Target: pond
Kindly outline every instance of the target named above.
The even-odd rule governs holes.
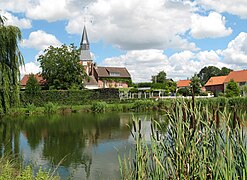
[[[38,116],[10,117],[0,120],[0,157],[6,154],[12,154],[22,159],[25,164],[31,164],[37,168],[40,166],[47,169],[57,169],[57,172],[62,179],[120,179],[119,164],[118,157],[128,153],[134,142],[130,132],[132,128],[131,124],[133,116],[131,113],[105,113],[101,114],[85,113],[73,113],[71,114],[59,114],[48,116]],[[136,118],[141,118],[144,131],[148,138],[150,123],[150,119],[159,119],[163,115],[157,114],[133,114]]]

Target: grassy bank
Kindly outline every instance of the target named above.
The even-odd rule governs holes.
[[[54,180],[59,179],[59,177],[54,175],[54,173],[42,170],[43,169],[39,169],[35,174],[33,169],[31,166],[23,167],[17,162],[17,160],[7,156],[0,158],[0,180],[15,180],[13,179],[20,180]]]
[[[134,129],[132,133],[135,143],[130,155],[126,155],[123,157],[119,157],[121,175],[123,179],[207,179],[246,179],[247,173],[247,142],[246,129],[244,132],[243,128],[246,128],[246,114],[238,116],[235,111],[230,112],[225,108],[221,111],[212,112],[209,105],[199,106],[193,108],[192,103],[178,101],[167,111],[166,122],[168,119],[169,123],[167,130],[162,131],[162,127],[156,122],[152,122],[150,129],[151,133],[151,142],[146,142],[141,133],[141,121],[134,121]]]
[[[175,99],[161,99],[157,101],[153,99],[146,99],[142,100],[138,99],[133,99],[122,101],[118,100],[113,102],[97,101],[92,101],[89,103],[80,105],[74,104],[76,105],[63,105],[56,103],[48,102],[43,104],[43,106],[37,106],[33,104],[27,103],[24,107],[18,108],[11,108],[9,114],[9,115],[30,114],[28,115],[37,114],[42,114],[46,113],[49,114],[54,113],[87,112],[110,112],[114,111],[121,112],[136,111],[134,112],[147,111],[166,111],[172,108],[178,102],[183,102],[187,104],[191,104],[191,99],[186,99],[179,98]],[[211,112],[215,111],[227,109],[230,111],[238,111],[246,112],[247,102],[247,98],[224,98],[218,97],[220,98],[212,98],[196,99],[195,104],[196,107],[203,107],[207,106]]]

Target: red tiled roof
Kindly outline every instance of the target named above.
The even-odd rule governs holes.
[[[216,77],[211,77],[207,82],[205,85],[205,86],[209,86],[218,85],[224,84],[224,82],[227,77],[228,76],[214,76]]]
[[[24,75],[24,76],[20,82],[21,87],[22,86],[26,86],[28,80],[30,76],[31,75]],[[35,74],[37,75],[34,75],[39,84],[42,85],[46,82],[45,81],[40,74]]]
[[[177,87],[189,87],[190,85],[191,80],[179,80],[177,83]]]
[[[247,82],[247,70],[241,70],[239,71],[231,71],[228,75],[224,82],[225,83],[229,82],[232,78],[234,81],[239,83],[240,82]]]
[[[98,74],[99,78],[102,77],[113,77],[125,78],[129,78],[131,77],[128,71],[125,67],[97,67],[96,70]],[[118,74],[120,75],[115,75],[115,77],[114,74]],[[112,76],[111,74],[112,72]]]

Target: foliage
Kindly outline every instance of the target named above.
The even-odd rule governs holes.
[[[201,91],[201,86],[199,77],[196,75],[194,75],[191,79],[190,85],[191,93],[193,94],[194,92],[194,95],[199,95]]]
[[[105,89],[85,90],[42,90],[39,95],[36,95],[32,97],[28,96],[28,95],[22,91],[20,95],[21,101],[22,106],[26,106],[28,103],[32,104],[32,102],[35,106],[39,107],[43,106],[48,102],[56,103],[61,106],[64,105],[78,105],[89,104],[93,101],[97,101],[101,100],[108,101],[118,101],[119,99],[119,90],[115,88],[111,89]]]
[[[56,113],[58,109],[58,104],[56,103],[48,102],[48,103],[44,105],[44,112],[49,114]]]
[[[91,108],[92,111],[95,112],[105,112],[107,107],[107,103],[105,102],[93,102]]]
[[[48,171],[45,171],[40,168],[38,172],[36,173],[34,173],[34,169],[30,166],[28,166],[24,168],[19,165],[16,161],[16,160],[10,157],[1,157],[0,160],[0,180],[16,179],[21,180],[51,180],[60,179],[56,176],[52,176],[54,175]]]
[[[137,86],[138,88],[147,87],[151,87],[152,83],[150,82],[141,82],[143,83],[138,83]]]
[[[218,68],[214,66],[207,66],[209,67],[204,66],[206,67],[202,68],[198,74],[198,76],[200,79],[201,84],[203,85],[207,84],[206,83],[211,77],[216,76],[221,76],[228,75],[232,70],[225,67],[224,67],[221,69]]]
[[[49,89],[60,89],[67,90],[71,88],[73,86],[77,86],[78,88],[82,88],[82,82],[85,77],[84,69],[82,64],[80,64],[79,55],[79,50],[77,50],[75,46],[73,44],[69,46],[63,45],[60,47],[55,47],[51,46],[43,52],[46,54],[39,56],[38,61],[40,62],[42,70],[42,76],[46,81],[47,85]]]
[[[166,79],[166,73],[164,71],[160,71],[157,75],[153,76],[152,77],[152,82],[155,83],[165,83]]]
[[[138,111],[144,111],[153,109],[155,103],[153,102],[155,101],[149,100],[138,100],[136,101],[135,101],[132,107],[133,110]]]
[[[190,90],[188,87],[182,87],[184,88],[179,88],[177,92],[178,94],[186,97],[186,96],[190,96],[191,95]]]
[[[31,96],[38,95],[40,92],[41,88],[37,80],[34,75],[35,74],[31,74],[29,77],[29,78],[26,85],[25,93],[26,93]]]
[[[23,65],[23,58],[20,51],[19,52],[18,43],[21,39],[21,33],[20,29],[14,26],[4,26],[4,21],[2,17],[0,20],[0,109],[4,110],[3,111],[3,112],[7,112],[9,110],[10,106],[18,106],[19,104],[19,69],[20,65]]]
[[[36,110],[36,106],[33,104],[27,104],[26,109],[27,107],[27,113],[29,114],[33,114]]]
[[[233,97],[240,96],[240,90],[238,85],[233,79],[227,84],[225,94],[226,92],[226,97]]]
[[[185,102],[177,102],[173,110],[169,112],[167,117],[169,122],[169,127],[164,134],[161,124],[166,120],[159,122],[151,122],[151,139],[148,143],[141,132],[141,121],[134,118],[132,135],[135,141],[133,150],[134,154],[130,154],[129,156],[119,157],[120,171],[122,179],[198,179],[246,179],[247,165],[247,150],[246,137],[243,130],[244,127],[238,126],[245,119],[241,118],[238,122],[236,117],[230,118],[232,113],[221,113],[211,114],[208,110],[207,106],[193,110],[191,106],[187,106]],[[192,119],[196,120],[193,124]],[[224,124],[220,122],[225,122]]]
[[[247,96],[247,85],[243,85],[242,87],[241,85],[241,93],[243,96]]]
[[[125,78],[111,77],[103,77],[105,78],[101,78],[99,79],[103,81],[114,82],[123,82],[127,83],[129,87],[133,85],[132,80],[129,78]]]

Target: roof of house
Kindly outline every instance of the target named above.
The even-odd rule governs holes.
[[[228,76],[214,76],[216,77],[211,77],[207,82],[205,85],[206,86],[211,86],[224,84],[224,82],[227,77]]]
[[[99,78],[102,77],[112,77],[125,78],[129,78],[131,77],[128,71],[125,67],[98,67],[97,66],[96,71],[98,74]]]
[[[25,76],[21,79],[20,84],[22,86],[26,86],[28,80],[30,76],[30,74],[28,75],[23,75]],[[40,74],[35,74],[37,75],[34,75],[39,84],[42,85],[46,82],[45,81]]]
[[[239,83],[240,82],[247,82],[247,70],[241,70],[239,71],[231,71],[228,75],[224,82],[225,83],[229,82],[232,78],[234,81]]]
[[[177,87],[189,87],[190,85],[191,80],[179,80],[177,83]]]
[[[95,78],[94,76],[87,76],[89,77],[84,80],[84,85],[87,86],[97,86],[98,84],[98,83]]]

